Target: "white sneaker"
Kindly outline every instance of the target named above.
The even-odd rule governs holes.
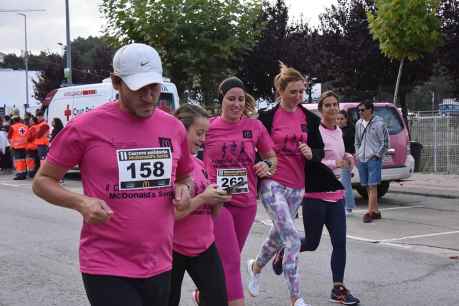
[[[296,300],[294,304],[294,306],[311,306],[310,304],[306,304],[303,299],[304,298],[300,298]]]
[[[252,268],[255,261],[254,259],[251,259],[247,261],[247,266],[249,278],[247,284],[247,288],[251,296],[254,297],[258,296],[260,290],[259,285],[260,277],[261,273],[257,273],[253,272]]]
[[[346,216],[351,216],[352,214],[352,209],[346,209],[345,212]]]

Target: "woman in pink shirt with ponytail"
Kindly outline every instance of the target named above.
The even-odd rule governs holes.
[[[305,197],[302,204],[302,211],[305,237],[301,242],[301,252],[316,250],[320,242],[324,225],[326,226],[329,233],[333,249],[331,256],[331,265],[333,284],[329,300],[336,303],[348,305],[355,305],[359,303],[359,299],[353,296],[343,283],[346,260],[346,224],[344,194],[344,188],[337,179],[343,168],[353,168],[353,158],[351,154],[345,152],[341,129],[337,126],[336,118],[339,111],[338,95],[331,91],[326,91],[321,95],[318,105],[318,109],[322,117],[319,129],[324,143],[324,150],[325,154],[321,162],[316,164],[310,174],[314,179],[316,185],[307,182]],[[273,266],[276,273],[282,272],[282,263],[283,252],[279,252]],[[321,175],[317,174],[320,168],[324,171]],[[332,170],[327,172],[323,170]]]
[[[240,270],[240,255],[256,215],[257,182],[259,178],[264,178],[274,174],[277,161],[273,148],[273,143],[265,127],[257,119],[249,118],[250,112],[254,107],[248,101],[244,84],[237,77],[230,77],[222,82],[218,88],[219,100],[221,104],[221,115],[212,119],[204,148],[204,161],[210,182],[217,184],[219,189],[230,190],[232,194],[232,199],[224,204],[214,221],[214,229],[216,245],[222,260],[225,274],[229,306],[244,306],[243,288]],[[262,160],[256,163],[256,152],[260,155]]]

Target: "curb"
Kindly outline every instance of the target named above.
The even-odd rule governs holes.
[[[423,196],[427,197],[431,197],[449,199],[459,199],[459,195],[451,195],[436,193],[429,193],[418,191],[409,191],[393,190],[389,190],[390,193],[404,194],[415,195]]]

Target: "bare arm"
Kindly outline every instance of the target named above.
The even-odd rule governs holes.
[[[46,161],[35,176],[33,181],[32,188],[34,193],[41,198],[52,204],[63,207],[72,209],[78,211],[83,217],[86,222],[91,223],[102,223],[107,221],[112,216],[113,212],[107,204],[102,200],[96,198],[92,198],[81,194],[70,191],[61,186],[59,182],[66,173],[67,169],[53,165]]]
[[[274,151],[270,151],[266,153],[260,153],[261,158],[270,162],[272,165],[270,168],[267,163],[261,161],[254,165],[255,172],[257,176],[261,178],[265,177],[269,177],[273,175],[276,171],[277,167],[277,159],[276,155]]]

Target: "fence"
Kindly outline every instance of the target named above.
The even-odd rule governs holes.
[[[428,112],[422,113],[420,112],[409,118],[412,142],[413,140],[423,145],[420,160],[420,172],[438,173],[459,174],[459,116],[443,116],[436,112]]]

